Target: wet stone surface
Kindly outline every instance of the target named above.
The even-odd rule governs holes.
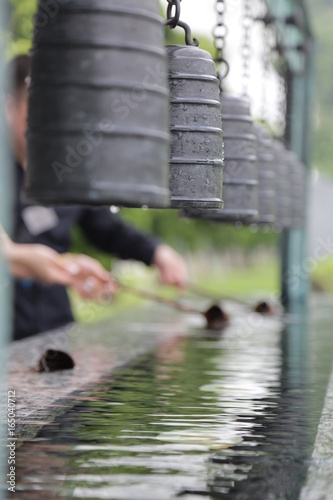
[[[131,362],[137,357],[155,348],[163,339],[178,334],[185,334],[186,328],[179,314],[166,314],[165,308],[153,307],[147,313],[146,308],[139,309],[118,318],[84,326],[74,325],[62,330],[44,333],[21,341],[13,342],[8,349],[8,371],[7,384],[8,390],[15,390],[17,402],[16,409],[16,435],[19,441],[35,434],[46,423],[73,406],[75,392],[91,387],[116,368]],[[49,349],[62,350],[70,354],[76,365],[74,369],[53,373],[40,373],[36,372],[42,355]],[[0,408],[2,419],[7,409]]]
[[[221,337],[209,337],[201,328],[200,318],[170,318],[170,312],[163,309],[142,311],[136,322],[124,327],[125,336],[121,335],[114,320],[108,325],[119,334],[109,335],[104,348],[99,343],[106,331],[100,326],[101,337],[94,337],[90,327],[80,338],[82,358],[76,355],[77,365],[71,377],[78,371],[82,377],[90,370],[89,357],[83,346],[86,341],[100,371],[89,385],[83,384],[75,394],[60,402],[63,414],[49,422],[17,450],[17,499],[75,498],[123,500],[188,500],[224,498],[242,500],[251,499],[297,499],[306,480],[332,365],[332,299],[324,299],[314,304],[309,320],[303,313],[290,315],[283,320],[249,313],[239,306],[228,307],[232,321]],[[102,368],[103,362],[117,345],[124,359],[129,356],[129,346],[122,345],[128,333],[139,355],[134,365],[122,368],[107,377]],[[45,378],[43,384],[52,388],[51,374],[41,374]],[[114,359],[108,364],[109,372],[117,364]],[[57,389],[65,386],[69,379],[63,378]]]

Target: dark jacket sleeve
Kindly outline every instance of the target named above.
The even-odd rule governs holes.
[[[123,222],[119,216],[112,214],[108,208],[84,208],[79,221],[79,225],[91,243],[102,250],[125,260],[129,259],[134,260],[141,261],[147,265],[151,265],[155,251],[160,242],[152,236],[143,233]]]

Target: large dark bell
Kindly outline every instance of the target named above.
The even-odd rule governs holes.
[[[219,83],[216,77],[216,67],[209,53],[196,47],[171,45],[167,47],[169,59],[169,75],[171,103],[170,108],[171,140],[170,178],[171,206],[175,208],[184,208],[193,207],[202,209],[209,208],[222,208],[223,161],[222,156],[222,122]]]
[[[259,184],[259,217],[257,223],[265,225],[269,225],[274,223],[276,219],[276,178],[274,166],[274,157],[272,140],[266,128],[261,125],[255,125],[255,129],[257,140],[257,152]]]
[[[273,140],[274,159],[276,174],[276,228],[279,230],[291,227],[292,221],[292,196],[290,172],[290,168],[287,156],[287,151],[284,145],[278,140]]]
[[[45,204],[64,203],[109,204],[137,207],[144,205],[160,207],[169,205],[168,176],[169,146],[170,140],[168,116],[169,96],[167,77],[167,59],[164,44],[164,28],[158,12],[158,2],[154,0],[69,0],[57,3],[57,14],[47,17],[47,22],[43,28],[45,14],[41,0],[37,14],[32,57],[32,80],[30,92],[28,138],[28,169],[27,192],[30,199]]]
[[[255,222],[258,216],[258,178],[256,148],[256,138],[248,100],[237,97],[222,95],[222,114],[224,137],[224,156],[225,160],[223,184],[223,192],[224,210],[207,210],[203,211],[193,209],[184,211],[184,216],[213,220],[219,222],[231,223],[240,222],[247,224]]]
[[[289,161],[291,183],[292,189],[292,227],[296,228],[300,228],[304,227],[305,223],[306,215],[306,189],[307,185],[306,180],[306,169],[304,165],[298,159],[297,155],[293,152],[287,152],[287,157]]]

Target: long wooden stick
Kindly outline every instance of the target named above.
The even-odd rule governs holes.
[[[176,300],[168,298],[163,297],[154,293],[139,289],[129,286],[117,281],[117,283],[123,290],[142,298],[163,304],[171,307],[185,313],[189,313],[200,314],[205,316],[205,313],[197,309],[183,304]]]

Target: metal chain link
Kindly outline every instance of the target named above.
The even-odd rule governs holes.
[[[185,33],[185,37],[186,45],[197,46],[199,45],[199,40],[194,37],[192,41],[192,36],[190,26],[184,22],[180,20],[181,8],[180,4],[182,0],[167,0],[168,4],[167,11],[167,19],[164,24],[170,27],[170,29],[174,29],[178,26],[184,29]]]
[[[226,5],[225,0],[216,0],[216,4],[217,20],[216,25],[213,30],[213,35],[215,43],[215,62],[219,67],[218,74],[220,81],[221,91],[222,89],[222,82],[229,72],[230,67],[227,61],[224,56],[225,52],[226,40],[228,33],[228,28],[225,23],[225,19]]]
[[[251,48],[251,35],[253,19],[251,5],[251,0],[243,0],[244,2],[243,30],[244,35],[243,40],[242,52],[243,64],[243,95],[248,98],[249,95],[250,68]]]
[[[167,19],[164,23],[172,29],[175,29],[178,25],[180,18],[181,9],[180,2],[183,0],[166,0],[168,1],[167,14]],[[173,7],[174,9],[174,15],[173,12]]]
[[[213,30],[213,34],[215,43],[216,52],[215,61],[218,62],[223,62],[223,53],[225,46],[225,40],[227,33],[227,28],[225,24],[225,9],[226,9],[224,0],[217,0],[216,5],[217,21],[216,25]]]

